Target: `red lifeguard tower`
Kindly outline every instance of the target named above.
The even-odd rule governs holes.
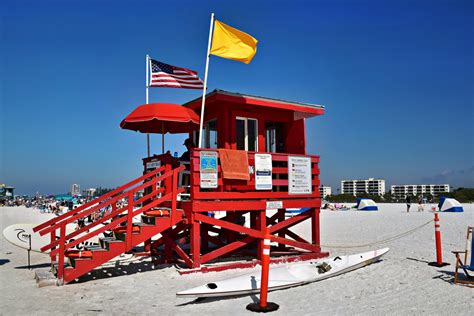
[[[42,235],[51,233],[51,243],[42,250],[51,249],[50,255],[53,263],[57,262],[58,279],[69,282],[103,263],[143,242],[145,251],[156,257],[159,262],[180,262],[189,268],[181,272],[206,271],[251,266],[258,264],[265,230],[269,226],[272,244],[272,262],[303,260],[328,256],[320,248],[320,228],[319,157],[306,154],[305,118],[325,114],[322,106],[216,90],[207,95],[204,119],[203,146],[190,151],[190,162],[181,162],[167,154],[156,155],[143,159],[145,172],[142,176],[115,190],[68,213],[51,220],[35,228]],[[89,215],[104,207],[110,208],[111,212],[71,234],[64,232],[66,224]],[[100,246],[74,251],[77,244],[107,230],[113,231],[114,237],[100,238]],[[310,221],[312,236],[301,236],[290,229],[303,221]],[[198,98],[183,105],[199,114],[202,100]],[[64,257],[69,257],[72,266],[64,268]],[[198,132],[194,131],[189,135],[198,144]],[[288,217],[288,209],[298,210]],[[141,221],[137,223],[132,219],[141,215]],[[134,199],[138,192],[144,192],[142,196]],[[93,230],[101,222],[104,226]]]

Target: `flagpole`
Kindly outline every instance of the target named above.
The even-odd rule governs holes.
[[[147,53],[146,58],[146,104],[150,103],[149,102],[149,56]],[[150,156],[150,135],[151,134],[147,133],[147,154],[149,158]]]
[[[202,142],[202,138],[203,120],[204,116],[205,100],[207,85],[208,70],[209,66],[210,52],[212,38],[212,34],[214,21],[214,13],[212,13],[211,16],[210,28],[209,35],[208,46],[206,58],[206,63],[205,72],[204,83],[202,101],[201,107],[200,124],[199,135],[198,148],[201,148]]]

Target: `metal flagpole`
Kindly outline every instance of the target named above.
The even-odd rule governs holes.
[[[149,102],[149,56],[147,53],[146,58],[146,104],[150,103]],[[151,134],[147,133],[147,154],[149,158],[150,156],[150,135]]]
[[[213,31],[214,17],[214,13],[212,13],[211,16],[210,28],[209,35],[208,46],[206,60],[205,74],[203,92],[201,108],[200,123],[199,135],[198,148],[201,148],[202,138],[203,120],[204,116],[205,100],[207,85],[208,70],[209,66],[210,52],[212,37]]]

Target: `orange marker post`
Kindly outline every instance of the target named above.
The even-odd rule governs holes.
[[[261,275],[260,294],[260,299],[259,303],[252,303],[247,305],[247,309],[251,311],[258,312],[268,312],[275,311],[279,308],[278,304],[271,302],[267,302],[268,290],[269,271],[270,257],[270,231],[268,227],[266,227],[261,249],[262,249],[261,263],[262,269]]]
[[[440,267],[447,265],[450,265],[447,263],[443,263],[442,258],[441,237],[440,226],[440,222],[439,218],[438,213],[434,213],[435,233],[436,253],[436,262],[432,262],[428,264],[430,265]]]

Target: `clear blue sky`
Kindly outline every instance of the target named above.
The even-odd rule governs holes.
[[[15,186],[17,194],[50,193],[67,192],[73,182],[82,187],[114,187],[142,174],[141,158],[147,154],[145,135],[118,128],[120,121],[134,108],[145,101],[145,53],[158,60],[196,70],[203,76],[204,72],[210,13],[215,12],[217,18],[256,37],[259,41],[258,52],[250,65],[211,56],[209,89],[221,88],[225,90],[326,105],[326,115],[308,120],[308,153],[321,155],[321,182],[338,189],[341,179],[377,177],[387,179],[387,184],[434,182],[447,182],[455,186],[474,186],[474,98],[473,1],[180,1],[170,4],[160,1],[33,1],[9,0],[0,2],[1,27],[0,41],[0,182]],[[155,88],[151,92],[151,101],[183,103],[200,95],[197,90]],[[184,136],[167,136],[167,148],[182,153]],[[160,136],[152,135],[152,152],[161,152]]]

